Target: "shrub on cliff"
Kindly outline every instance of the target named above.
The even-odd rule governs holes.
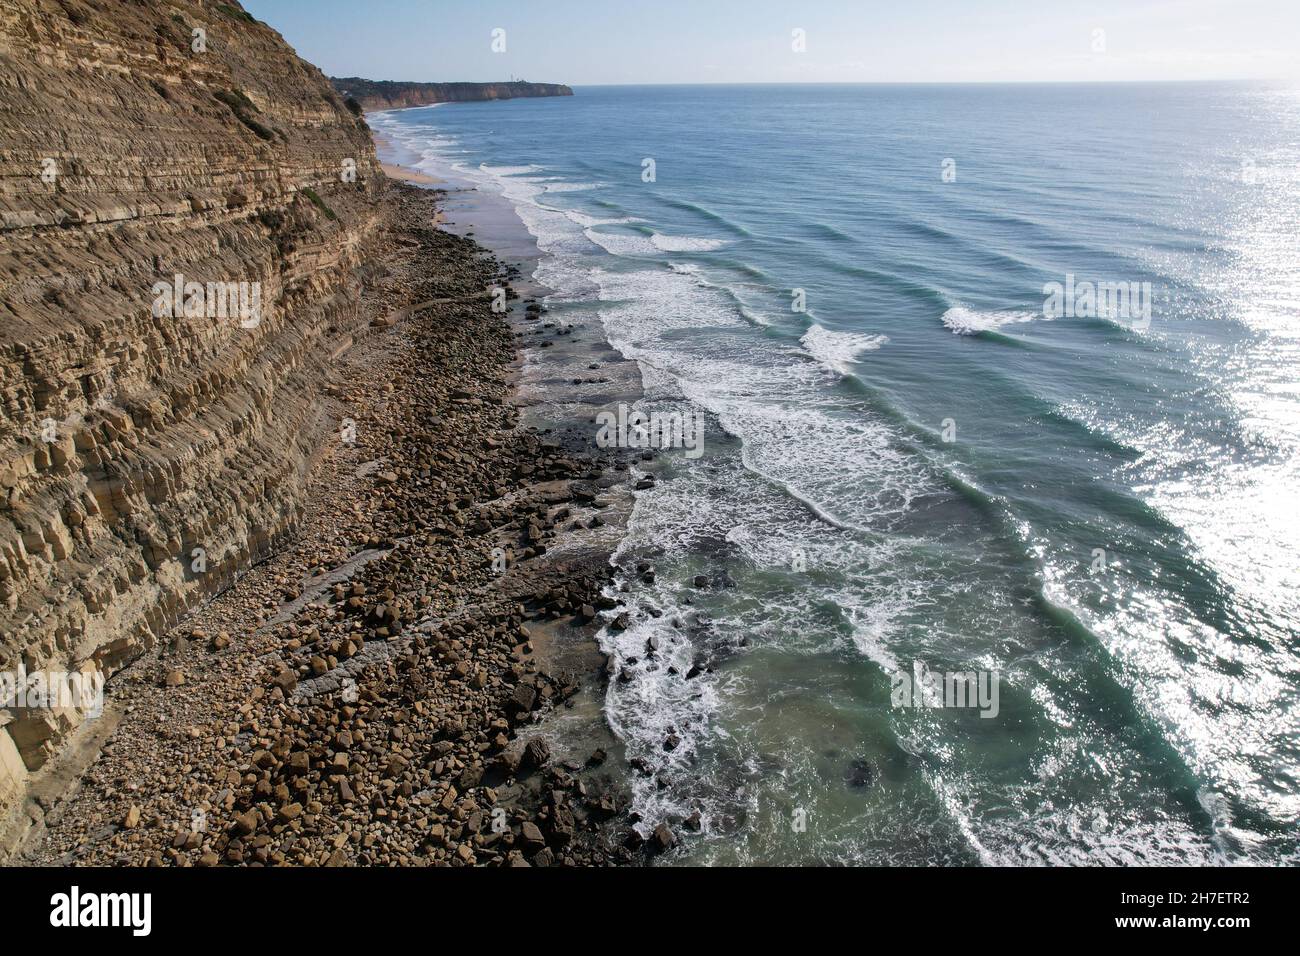
[[[218,90],[213,94],[218,100],[227,105],[240,121],[262,139],[269,141],[275,139],[275,132],[254,118],[251,114],[257,111],[257,106],[240,90],[222,91]]]
[[[338,217],[313,189],[309,187],[303,187],[301,191],[326,217],[329,221],[335,221]]]
[[[254,24],[258,23],[257,19],[247,12],[227,4],[216,4],[216,9],[230,17],[243,20]]]

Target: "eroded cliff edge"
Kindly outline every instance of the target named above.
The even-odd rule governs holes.
[[[433,83],[377,81],[354,77],[331,77],[331,83],[340,95],[353,99],[365,110],[372,111],[416,107],[448,102],[481,101],[533,97],[573,96],[572,88],[562,84],[525,82],[477,83],[465,82]]]
[[[6,0],[0,23],[0,672],[57,670],[109,676],[153,643],[182,613],[226,585],[293,531],[311,463],[330,428],[317,400],[325,368],[363,322],[357,305],[367,247],[379,239],[381,179],[367,130],[316,68],[299,59],[276,32],[229,3]],[[74,707],[56,712],[0,710],[0,815],[14,806],[30,777],[54,755],[85,716]],[[230,290],[226,312],[214,307],[214,291]],[[183,301],[167,308],[179,276]]]

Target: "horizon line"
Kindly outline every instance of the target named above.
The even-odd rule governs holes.
[[[728,80],[668,82],[595,82],[577,83],[554,81],[494,80],[402,80],[378,79],[357,75],[326,74],[331,79],[363,79],[371,82],[435,84],[469,84],[480,85],[522,83],[529,85],[565,86],[574,89],[588,87],[676,87],[699,86],[1009,86],[1066,85],[1085,86],[1108,85],[1186,85],[1212,83],[1300,83],[1300,77],[1235,77],[1180,79],[1003,80],[886,80],[834,81],[732,81]]]

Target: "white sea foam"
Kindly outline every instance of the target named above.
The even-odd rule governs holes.
[[[771,326],[773,323],[769,317],[760,311],[745,304],[738,305],[739,313],[748,321],[756,325],[763,326]]]
[[[600,183],[570,182],[562,181],[546,182],[546,191],[558,193],[580,191],[585,191],[604,188],[604,184]]]
[[[982,332],[993,331],[1006,325],[1031,322],[1043,318],[1040,313],[1012,310],[979,311],[960,306],[947,309],[942,318],[943,324],[957,335],[974,335]]]
[[[627,257],[651,257],[656,255],[658,250],[648,238],[642,235],[623,233],[602,232],[590,227],[586,232],[586,237],[612,254]]]
[[[671,236],[658,233],[654,233],[651,238],[652,244],[660,250],[670,252],[700,252],[716,250],[727,246],[729,241],[722,239],[682,236]]]
[[[628,356],[673,374],[684,394],[716,415],[724,428],[743,439],[745,460],[752,469],[781,484],[833,523],[862,528],[911,500],[926,484],[914,462],[894,445],[892,431],[879,421],[862,417],[860,409],[841,407],[844,400],[824,393],[826,373],[813,364],[790,361],[779,347],[752,335],[752,327],[741,318],[731,300],[717,289],[695,283],[693,277],[667,270],[597,271],[595,278],[611,305],[601,312],[610,341]],[[719,330],[709,335],[706,344],[688,345],[680,333],[708,327]],[[865,337],[852,343],[859,348],[876,344]]]
[[[877,350],[889,341],[887,336],[851,332],[835,331],[813,324],[800,341],[811,355],[830,369],[842,375],[851,375],[850,365],[859,359],[866,352]]]
[[[486,163],[480,163],[478,168],[489,175],[498,176],[514,176],[544,171],[543,167],[533,164],[513,166],[491,166]]]
[[[593,216],[571,209],[559,210],[572,221],[584,228],[590,228],[598,226],[626,224],[645,221],[637,217],[625,217],[603,218]]]
[[[371,114],[366,118],[371,122],[377,117],[382,117],[387,113],[407,113],[419,110],[429,110],[448,105],[444,102],[442,103],[435,103],[418,106],[393,108],[389,110],[376,112]]]

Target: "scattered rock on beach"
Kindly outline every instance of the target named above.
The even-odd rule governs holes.
[[[161,645],[146,677],[109,755],[101,759],[41,851],[49,859],[82,847],[78,862],[171,865],[360,865],[543,866],[635,862],[618,844],[626,827],[623,789],[593,770],[608,759],[599,749],[587,760],[558,760],[544,737],[522,730],[578,692],[574,676],[550,673],[536,658],[548,622],[589,627],[617,606],[600,595],[609,577],[608,554],[593,554],[590,570],[537,561],[582,509],[609,498],[608,467],[518,426],[518,411],[503,399],[514,343],[501,319],[481,305],[407,316],[400,336],[375,335],[379,369],[350,369],[320,401],[357,422],[356,447],[344,446],[336,468],[318,481],[303,518],[303,535],[195,613],[181,640]],[[472,245],[429,229],[410,250],[409,271],[389,265],[410,288],[377,292],[370,313],[387,315],[414,302],[484,285]],[[119,774],[139,782],[140,815],[126,837]],[[499,543],[511,558],[503,575],[485,554]],[[414,197],[412,209],[427,210],[427,197]],[[96,827],[109,827],[108,836],[89,840]]]

